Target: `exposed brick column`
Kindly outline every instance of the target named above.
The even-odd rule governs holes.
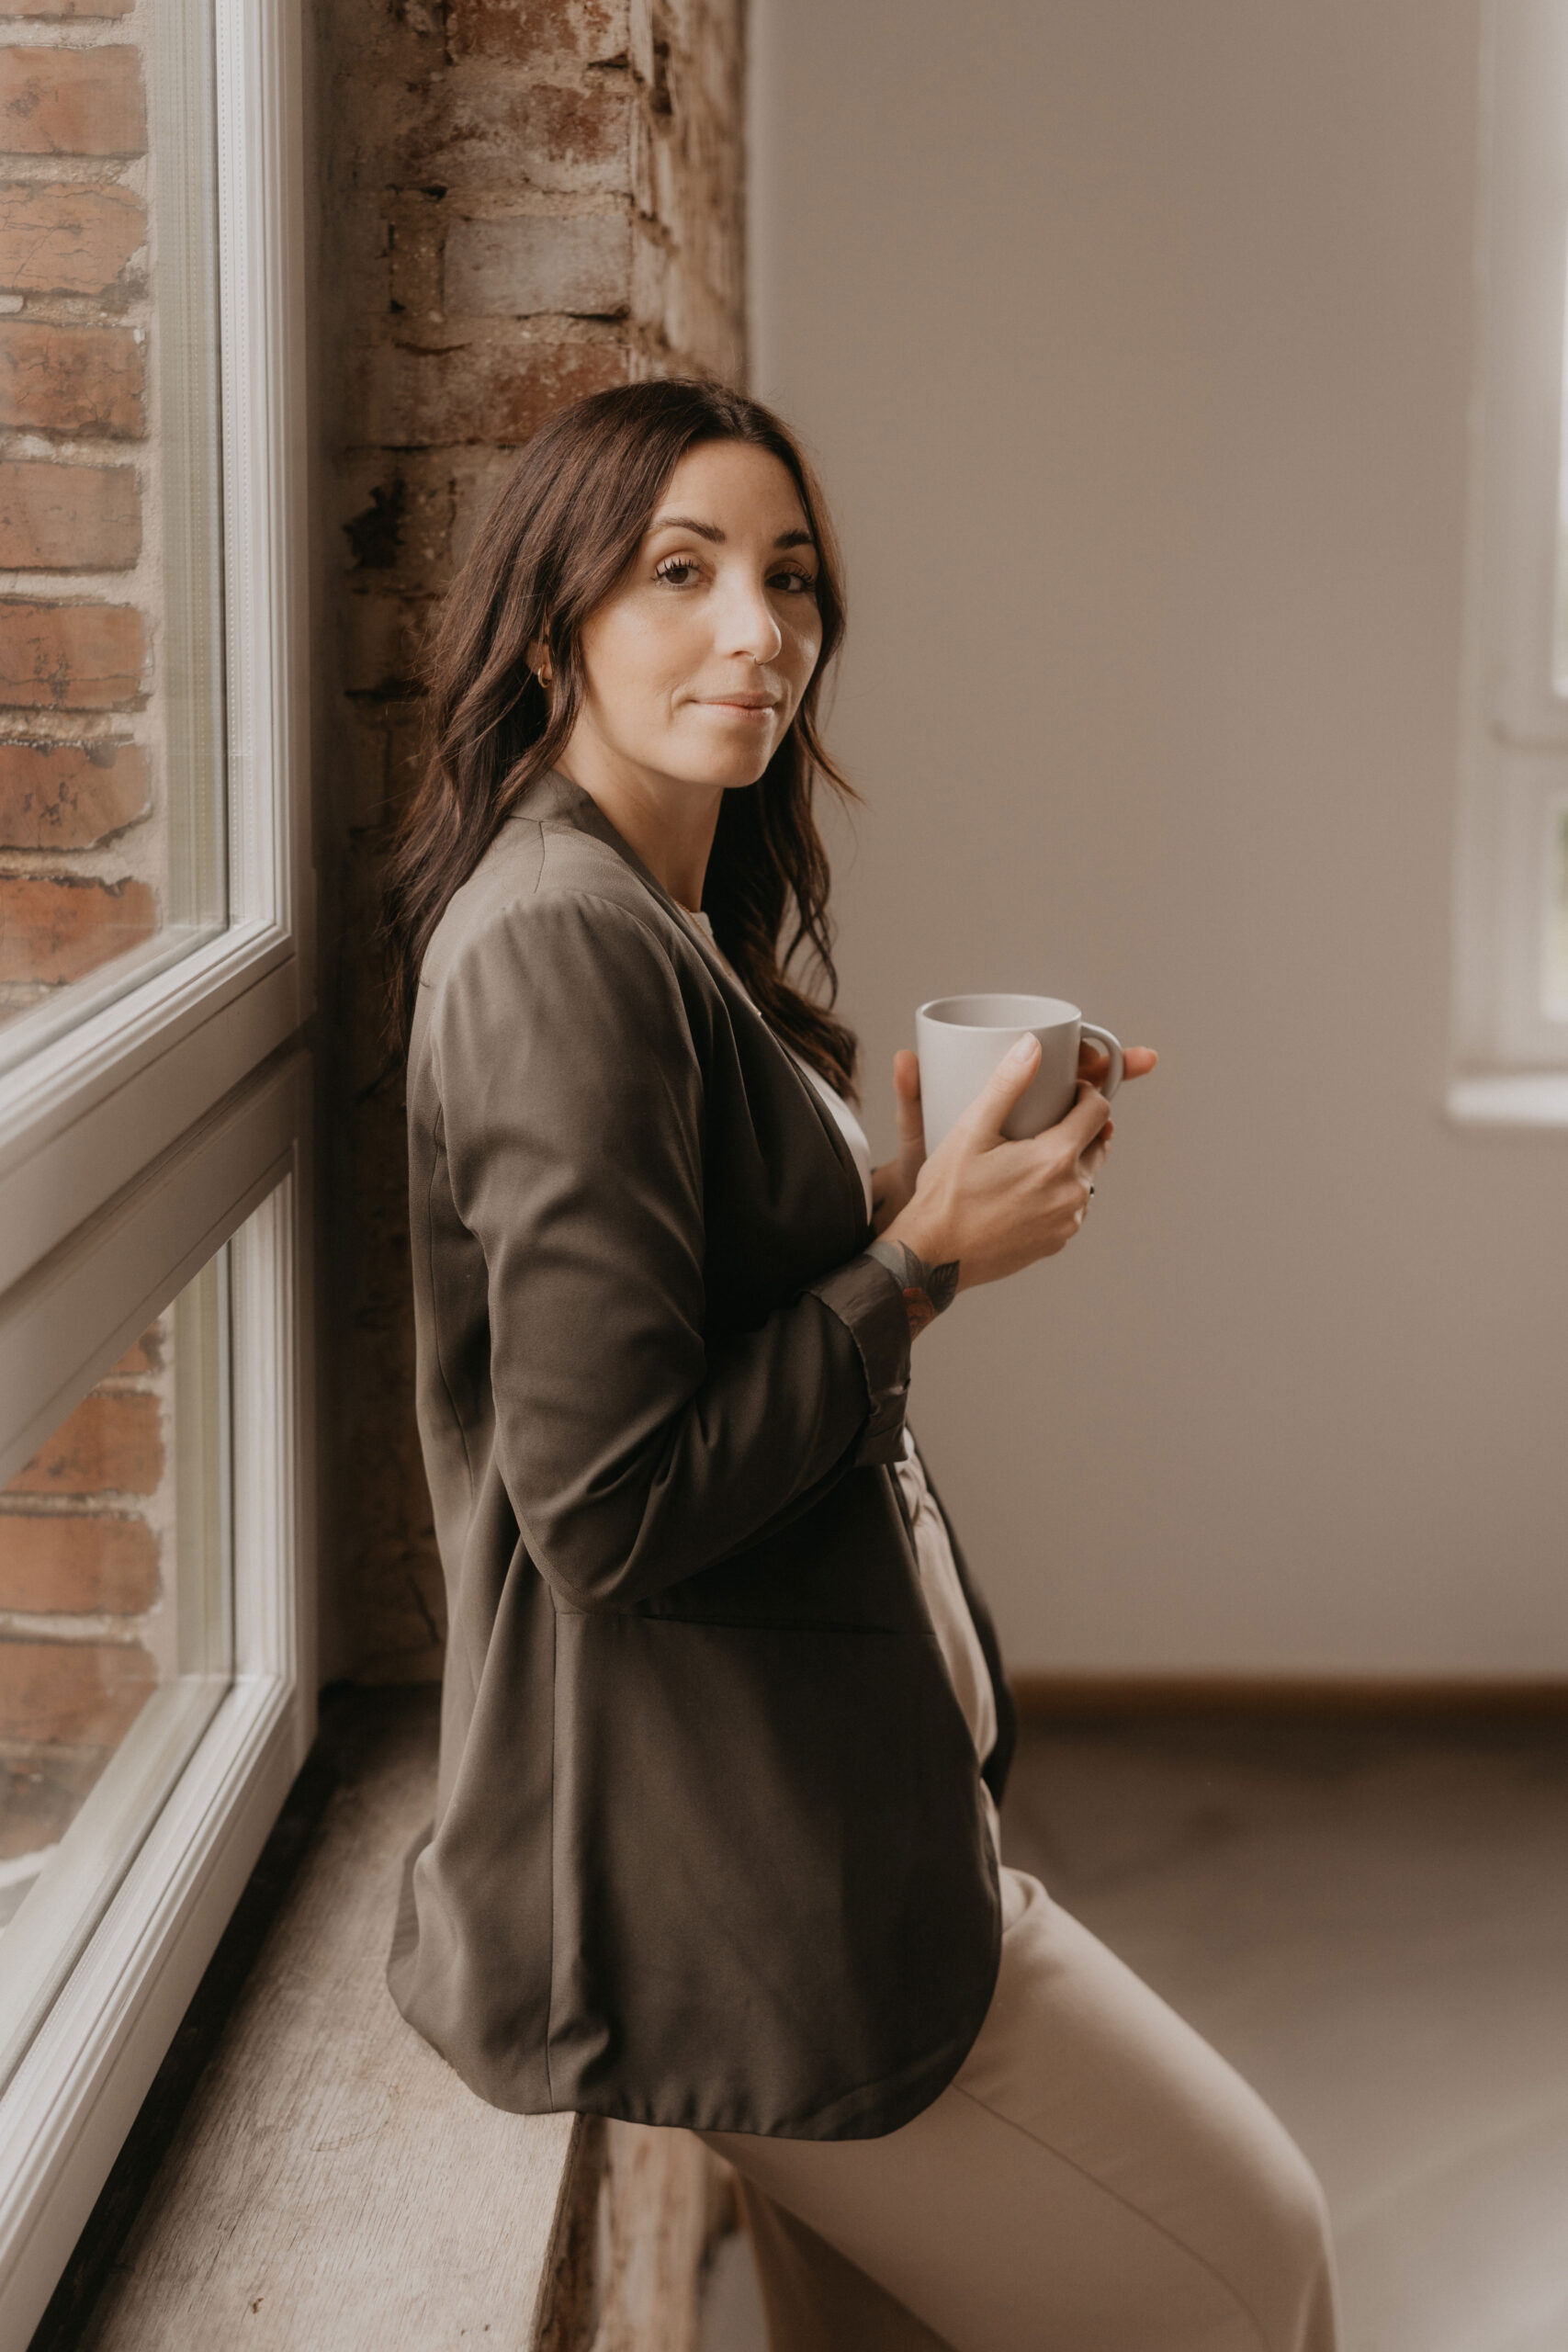
[[[386,1075],[369,947],[375,865],[418,737],[412,657],[429,617],[522,442],[558,405],[591,390],[649,375],[697,372],[739,381],[742,374],[742,0],[321,0],[322,326],[331,429],[328,471],[336,508],[327,560],[338,670],[324,716],[324,773],[337,872],[324,895],[341,924],[340,956],[327,958],[329,1023],[341,1058],[330,1077],[337,1358],[325,1461],[335,1509],[328,1555],[357,1593],[355,1643],[363,1670],[379,1679],[425,1678],[440,1668],[441,1589],[412,1411],[412,1366],[400,1073]]]

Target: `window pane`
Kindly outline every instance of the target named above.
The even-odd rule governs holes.
[[[85,47],[73,15],[0,52],[0,1068],[6,1067],[220,929],[225,919],[215,162],[209,0],[147,0]]]
[[[1559,1018],[1568,1018],[1568,801],[1559,801],[1552,809],[1549,865],[1549,900],[1546,939],[1545,1003],[1548,1013]]]
[[[1556,564],[1552,641],[1552,685],[1558,695],[1568,697],[1568,300],[1564,300],[1563,334],[1558,374],[1557,395],[1558,416]]]
[[[0,1492],[0,2080],[20,2053],[226,1688],[232,1670],[228,1485],[229,1250],[209,1261]]]

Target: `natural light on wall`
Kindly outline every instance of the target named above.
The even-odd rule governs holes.
[[[1468,1122],[1568,1125],[1568,0],[1490,0],[1483,19],[1486,49],[1481,149],[1474,396],[1472,401],[1467,627],[1455,926],[1454,1047],[1448,1100],[1453,1115]]]
[[[1547,914],[1544,926],[1545,948],[1544,1000],[1548,1015],[1568,1023],[1568,798],[1561,798],[1552,804],[1547,861]]]

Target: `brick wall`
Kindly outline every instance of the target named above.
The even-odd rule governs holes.
[[[151,36],[146,0],[0,0],[0,1022],[151,935],[162,919],[166,846],[158,792],[160,717],[153,678],[159,550],[155,500],[148,495],[156,453],[144,49]]]
[[[152,935],[164,919],[169,842],[162,791],[164,714],[156,679],[161,574],[156,321],[151,295],[156,244],[148,150],[149,0],[0,0],[0,1052],[10,1018]],[[167,1326],[160,1322],[83,1403],[0,1496],[0,1913],[14,1907],[38,1861],[62,1833],[153,1688],[175,1669],[173,1609],[165,1606],[163,1566],[174,1501],[166,1428],[172,1374]]]
[[[319,99],[322,153],[321,345],[330,433],[328,604],[336,630],[335,673],[324,700],[322,763],[340,944],[324,1023],[340,1054],[327,1079],[336,1363],[326,1454],[334,1495],[328,1554],[353,1595],[343,1660],[380,1679],[423,1679],[439,1670],[442,1597],[411,1404],[412,1363],[400,1076],[386,1069],[370,950],[375,865],[392,809],[409,784],[418,723],[412,667],[423,629],[521,442],[563,401],[648,374],[703,372],[739,381],[742,373],[741,0],[321,0]]]
[[[45,1855],[62,1833],[153,1689],[175,1670],[173,1610],[165,1605],[164,1573],[174,1509],[170,1317],[152,1327],[0,1493],[0,1921],[14,1908]]]

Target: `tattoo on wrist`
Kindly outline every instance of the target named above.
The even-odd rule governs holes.
[[[903,1241],[877,1238],[868,1245],[867,1252],[892,1272],[901,1286],[912,1340],[952,1303],[958,1288],[959,1261],[951,1261],[932,1268]]]

